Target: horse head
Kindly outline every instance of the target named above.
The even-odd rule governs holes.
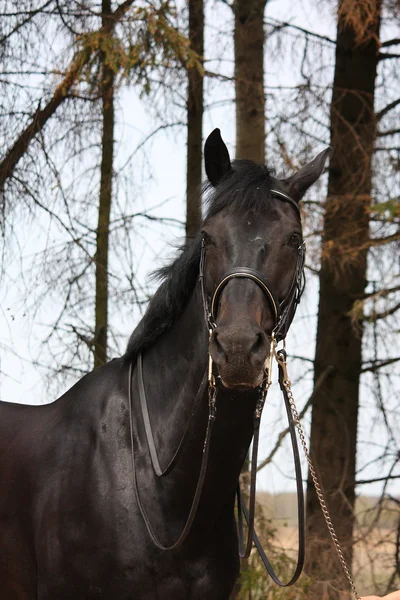
[[[265,365],[269,352],[271,335],[278,339],[284,339],[302,292],[305,248],[298,204],[306,191],[321,174],[330,149],[321,152],[315,159],[289,178],[281,180],[272,176],[266,167],[244,160],[231,162],[228,151],[219,132],[216,128],[205,143],[205,167],[210,186],[209,209],[202,228],[202,263],[203,299],[210,330],[210,353],[223,385],[229,389],[244,390],[260,386],[265,378]]]

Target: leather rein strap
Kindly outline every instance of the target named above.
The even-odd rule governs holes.
[[[256,408],[251,465],[249,504],[249,510],[244,505],[239,483],[237,489],[238,521],[239,553],[241,558],[249,558],[253,542],[268,573],[275,583],[281,587],[288,587],[293,585],[298,579],[303,569],[305,557],[305,532],[304,499],[302,480],[301,464],[295,426],[287,391],[283,384],[285,375],[281,364],[286,364],[286,352],[282,348],[276,354],[279,370],[279,382],[284,398],[294,459],[296,477],[298,524],[299,536],[297,562],[295,570],[290,580],[285,583],[277,576],[268,558],[256,533],[254,527],[257,464],[259,439],[260,420],[257,416],[257,408]],[[247,543],[244,548],[243,519],[244,514],[248,529]],[[269,376],[268,384],[261,407],[262,410],[271,381]]]
[[[187,422],[184,432],[177,448],[172,458],[164,470],[160,465],[153,435],[148,410],[143,375],[143,361],[142,354],[139,352],[137,359],[137,369],[139,393],[140,405],[144,427],[152,463],[155,472],[158,477],[166,476],[172,470],[183,447],[190,424],[205,390],[207,379],[205,374],[196,395],[191,412],[190,416]]]
[[[134,489],[139,509],[150,537],[155,545],[161,550],[174,550],[182,546],[189,534],[196,515],[204,483],[207,467],[208,458],[212,429],[216,416],[216,390],[209,390],[209,412],[199,477],[187,520],[181,533],[175,542],[170,545],[163,545],[156,536],[145,511],[139,495],[135,465],[134,454],[133,426],[132,415],[132,362],[129,369],[129,406],[131,449],[131,454]],[[159,465],[154,439],[151,428],[147,407],[145,392],[143,383],[142,360],[141,354],[138,355],[137,365],[139,377],[139,393],[143,419],[154,470],[156,471],[156,464],[161,476],[166,474],[172,467],[184,443],[188,426],[186,428],[178,448],[166,469],[162,471]],[[204,377],[200,386],[192,412],[192,416],[198,400],[202,395],[206,378]]]

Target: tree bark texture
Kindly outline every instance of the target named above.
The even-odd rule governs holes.
[[[264,16],[265,0],[235,0],[233,6],[235,18],[234,44],[235,58],[236,129],[236,159],[249,159],[261,164],[265,164],[265,106],[264,83]]]
[[[102,79],[101,84],[103,129],[102,134],[102,149],[98,220],[96,246],[96,270],[95,274],[96,282],[95,315],[94,362],[95,367],[105,364],[107,360],[108,299],[108,264],[109,242],[109,228],[112,197],[114,138],[114,72],[107,66],[106,57],[103,53],[102,58]],[[104,26],[111,17],[111,0],[102,0],[102,18]]]
[[[187,128],[187,202],[186,225],[186,235],[189,239],[195,237],[200,228],[202,222],[201,199],[202,159],[202,133],[203,105],[203,76],[196,67],[188,69]],[[189,36],[191,47],[201,58],[204,54],[204,0],[189,0]]]
[[[236,113],[236,159],[248,159],[260,164],[265,164],[265,106],[264,83],[264,11],[267,0],[233,0],[234,20],[235,99]],[[244,593],[241,589],[241,582],[239,578],[231,595],[231,600],[241,597]],[[247,559],[241,561],[241,572],[251,571],[251,567]],[[249,457],[247,457],[242,469],[242,474],[249,472]],[[242,490],[244,501],[248,499],[247,486]],[[251,598],[250,590],[247,597]]]
[[[362,43],[357,42],[354,30],[339,17],[337,35],[336,58],[331,111],[331,145],[333,150],[329,170],[328,194],[324,223],[315,367],[315,382],[331,364],[335,369],[316,393],[313,404],[310,448],[312,457],[320,477],[335,528],[349,566],[351,565],[354,516],[357,427],[362,350],[362,323],[354,324],[349,313],[355,301],[363,296],[366,284],[367,252],[366,248],[369,238],[369,209],[371,198],[371,162],[376,132],[376,123],[374,111],[374,96],[379,47],[380,5],[378,1],[376,18],[367,40]],[[308,597],[332,600],[347,597],[343,591],[349,588],[328,533],[313,485],[309,474],[307,489],[306,521],[307,531],[307,549],[306,572],[315,582],[311,587]]]

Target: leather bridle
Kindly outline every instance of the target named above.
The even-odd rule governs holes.
[[[271,332],[271,348],[263,384],[258,389],[258,397],[254,415],[254,432],[250,481],[249,510],[244,508],[239,487],[237,492],[238,512],[239,555],[246,559],[250,554],[253,541],[268,572],[274,581],[282,587],[293,585],[300,575],[304,564],[305,545],[304,522],[304,503],[301,468],[294,423],[285,384],[285,376],[286,354],[285,350],[276,351],[276,344],[285,338],[304,290],[305,242],[301,243],[298,248],[296,265],[292,281],[286,297],[280,302],[268,282],[260,272],[246,267],[237,267],[226,272],[217,284],[212,294],[208,295],[205,288],[204,271],[206,257],[205,243],[203,238],[201,248],[199,275],[205,319],[211,336],[217,326],[216,321],[219,299],[224,288],[233,278],[247,278],[259,286],[266,296],[274,318],[274,326]],[[294,457],[297,484],[299,541],[297,565],[294,574],[288,583],[283,583],[276,575],[254,530],[256,481],[260,421],[267,393],[271,384],[272,357],[277,359],[279,370],[279,381],[285,402]],[[129,371],[129,401],[132,463],[134,487],[139,509],[153,543],[161,550],[172,550],[181,546],[189,534],[196,515],[205,479],[212,428],[216,418],[217,383],[213,371],[212,359],[209,351],[208,382],[208,397],[209,413],[199,477],[187,520],[179,538],[171,546],[164,546],[155,535],[142,505],[138,491],[134,458],[132,414],[132,362]],[[139,352],[137,359],[140,404],[144,426],[153,468],[157,476],[164,476],[172,469],[183,447],[189,424],[188,423],[178,448],[167,467],[163,471],[159,464],[155,443],[149,419],[143,376],[142,356]],[[297,203],[285,193],[271,188],[270,193],[278,199],[291,204],[300,217],[300,211]],[[247,543],[243,545],[242,512],[248,524]],[[195,402],[196,407],[206,384],[206,373],[197,394]],[[191,412],[190,420],[194,414],[194,407]]]
[[[259,286],[266,296],[274,318],[274,327],[272,331],[277,342],[281,341],[285,338],[295,314],[298,305],[305,287],[304,265],[305,261],[305,244],[303,240],[297,249],[297,260],[294,275],[288,293],[280,303],[272,287],[259,271],[246,267],[236,267],[225,273],[216,285],[212,295],[208,295],[205,288],[204,272],[206,251],[204,238],[202,238],[199,276],[202,292],[202,298],[205,316],[209,331],[213,331],[216,327],[216,314],[221,293],[230,280],[237,278],[251,279]],[[290,203],[295,209],[300,217],[300,210],[298,204],[286,194],[278,190],[272,189],[271,194],[281,200]]]

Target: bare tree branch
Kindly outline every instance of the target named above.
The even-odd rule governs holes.
[[[387,47],[400,44],[400,38],[393,38],[393,39],[382,42],[381,47]]]
[[[377,137],[381,137],[386,136],[398,134],[400,133],[400,128],[396,129],[394,129],[385,131],[377,132]]]
[[[399,98],[394,101],[390,103],[385,107],[376,113],[376,118],[378,121],[382,119],[387,113],[400,104],[400,98]]]
[[[400,58],[400,54],[392,53],[384,53],[380,52],[378,56],[378,60],[380,61],[383,60],[396,58]]]
[[[365,294],[363,298],[364,300],[373,298],[378,299],[384,298],[395,292],[400,291],[400,285],[391,288],[387,288],[369,293],[370,294]]]
[[[373,312],[369,315],[366,315],[365,320],[370,322],[374,322],[381,319],[386,318],[386,317],[391,315],[398,311],[400,308],[400,302],[384,311],[380,312]]]
[[[361,485],[384,481],[396,479],[400,479],[400,475],[389,475],[385,477],[384,477],[363,480],[358,480],[354,483],[357,485]]]
[[[15,27],[9,32],[0,39],[0,47],[13,35],[27,23],[38,14],[43,12],[44,9],[51,4],[52,0],[48,0],[48,1],[38,8],[27,13],[24,13],[27,15],[21,22],[17,23]]]
[[[305,405],[299,414],[300,419],[302,419],[310,406],[313,400],[316,393],[323,384],[327,378],[335,369],[333,365],[326,368],[319,378],[314,387],[313,391]],[[289,432],[289,426],[283,430],[281,432],[278,436],[277,442],[266,459],[257,467],[257,471],[259,471],[272,461],[274,456],[280,447],[282,442],[285,437]]]
[[[265,20],[265,25],[271,25],[277,30],[285,29],[286,28],[290,28],[299,31],[307,36],[314,37],[321,40],[328,42],[330,44],[335,45],[336,41],[333,39],[328,37],[306,29],[288,22],[281,22],[273,20]]]
[[[400,357],[397,357],[393,358],[378,362],[378,363],[374,362],[372,365],[365,367],[361,369],[361,373],[370,372],[374,372],[385,366],[387,366],[399,361],[400,361]]]

